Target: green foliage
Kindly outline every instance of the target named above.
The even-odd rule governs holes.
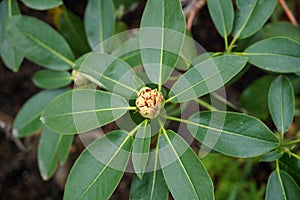
[[[116,22],[116,12],[120,12],[123,3],[127,10],[136,1],[100,0],[89,0],[84,11],[84,21],[64,7],[62,0],[41,1],[23,0],[24,4],[32,9],[43,10],[55,8],[60,14],[54,23],[58,32],[42,20],[21,14],[16,0],[5,0],[0,3],[0,53],[5,65],[13,71],[18,71],[20,64],[24,57],[46,69],[36,72],[32,79],[37,86],[43,89],[56,89],[42,91],[30,98],[20,110],[13,124],[15,137],[25,137],[42,130],[38,152],[38,163],[42,178],[48,181],[53,175],[58,165],[66,162],[74,135],[95,129],[116,121],[120,129],[108,133],[93,141],[80,155],[71,170],[65,188],[64,199],[109,199],[119,183],[128,166],[133,165],[132,170],[135,174],[130,189],[130,199],[169,199],[169,192],[174,199],[227,199],[255,199],[262,198],[264,188],[257,188],[254,181],[245,182],[255,160],[233,159],[226,156],[242,158],[257,157],[264,162],[275,162],[275,169],[270,175],[267,186],[266,199],[296,199],[299,195],[299,140],[294,135],[286,134],[290,127],[297,127],[293,122],[297,113],[297,98],[299,81],[300,61],[299,29],[286,23],[271,23],[262,28],[272,14],[276,5],[277,0],[237,0],[235,11],[232,0],[207,0],[209,12],[218,33],[224,38],[224,51],[198,54],[201,50],[188,35],[183,11],[179,0],[148,0],[143,13],[139,30],[119,33],[127,27],[120,21]],[[230,106],[236,112],[229,112],[214,105],[214,99],[209,100],[212,105],[206,102],[211,92],[222,93],[227,83],[234,84],[241,78],[242,73],[254,66],[267,75],[253,81],[247,88],[241,91],[240,104],[242,108],[235,106],[220,95],[218,100]],[[190,145],[193,139],[201,143],[200,156],[211,151],[218,152],[225,155],[213,154],[213,162],[205,157],[207,168],[202,162]],[[181,124],[190,132],[191,140],[180,132]],[[189,107],[191,101],[197,102],[202,107],[209,110],[199,112],[199,106]],[[149,115],[159,117],[152,119],[142,117],[142,109],[147,110]],[[241,162],[246,166],[239,177],[241,165],[237,162]],[[143,105],[135,106],[138,95]],[[193,111],[181,118],[177,117],[186,111]],[[275,126],[268,127],[256,116],[271,126],[271,118]],[[178,133],[174,125],[175,122],[180,122]],[[75,86],[70,92],[65,86]],[[272,132],[276,128],[281,134]],[[237,182],[231,187],[232,180]],[[211,172],[212,180],[206,168]],[[213,181],[217,187],[215,193]],[[118,13],[118,20],[123,13]],[[147,90],[140,90],[147,85]]]

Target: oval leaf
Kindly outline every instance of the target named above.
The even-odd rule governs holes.
[[[210,15],[220,35],[225,38],[226,37],[229,35],[232,29],[233,25],[234,18],[234,14],[233,5],[231,0],[208,0],[207,2]]]
[[[123,174],[129,159],[133,138],[123,131],[117,130],[102,137],[93,142],[79,157],[73,166],[70,173],[66,184],[64,196],[64,200],[83,199],[109,199],[109,198],[117,186]],[[115,166],[119,167],[116,170]]]
[[[140,46],[143,65],[148,76],[151,81],[158,84],[160,86],[167,81],[177,61],[179,53],[180,52],[185,34],[186,25],[180,2],[179,0],[148,0],[141,20],[140,39]]]
[[[45,10],[53,8],[63,4],[63,1],[61,0],[45,0],[47,1],[43,0],[42,1],[40,0],[22,0],[23,3],[27,6],[33,9],[40,10]]]
[[[63,93],[67,91],[67,89],[61,89],[59,90],[50,90],[42,91],[37,94],[33,96],[26,102],[18,113],[14,121],[13,126],[13,132],[14,136],[19,137],[23,137],[34,134],[37,131],[42,128],[42,124],[40,122],[39,118],[41,113],[48,104],[58,95]]]
[[[70,69],[73,65],[72,61],[74,58],[73,54],[70,48],[64,38],[60,35],[53,29],[47,24],[42,21],[32,17],[24,16],[13,16],[9,21],[7,25],[7,30],[10,37],[13,43],[18,49],[22,53],[30,60],[38,64],[50,69],[59,70],[65,70]]]
[[[250,114],[255,116],[262,120],[265,120],[269,118],[268,99],[268,94],[269,88],[271,84],[274,79],[274,76],[268,75],[257,79],[246,88],[242,93],[240,97],[240,104],[242,108],[246,109],[246,111]]]
[[[293,72],[298,72],[300,64],[300,43],[288,38],[284,37],[274,37],[257,42],[252,45],[245,50],[245,52],[249,59],[250,63],[262,69],[270,71],[286,73]]]
[[[181,77],[177,80],[171,89],[169,95],[169,99],[166,101],[177,102],[183,102],[197,98],[213,91],[221,87],[233,78],[236,74],[240,72],[246,64],[247,60],[246,57],[238,56],[231,56],[223,56],[207,59],[201,62],[193,67],[189,70]]]
[[[270,113],[272,117],[274,123],[278,131],[282,134],[284,134],[289,128],[290,127],[294,117],[295,102],[294,97],[293,87],[291,83],[287,77],[285,76],[278,76],[272,83],[269,90],[268,102]]]
[[[17,72],[20,66],[23,59],[23,54],[20,53],[13,45],[6,31],[5,30],[5,26],[8,19],[14,15],[19,15],[20,11],[17,2],[13,0],[5,0],[0,3],[0,52],[1,58],[6,66],[10,69],[15,72]]]
[[[284,170],[290,174],[296,182],[300,185],[300,160],[287,154],[284,154],[280,159],[279,161],[280,169],[282,169]]]
[[[135,98],[138,92],[138,88],[142,87],[144,85],[142,81],[137,77],[133,69],[125,62],[113,56],[107,54],[103,54],[99,52],[93,52],[88,54],[87,54],[79,59],[76,63],[76,68],[78,68],[79,72],[86,74],[102,84],[113,93],[116,93],[128,99]]]
[[[284,152],[281,150],[274,150],[276,151],[272,151],[263,156],[260,160],[260,162],[269,162],[274,161],[282,157],[282,156]]]
[[[236,38],[240,38],[240,39],[248,37],[252,35],[262,28],[262,27],[271,15],[275,7],[277,1],[275,0],[238,0],[236,1],[238,10],[237,10],[234,23],[233,31],[232,35]]]
[[[40,172],[41,175],[44,180],[49,180],[53,175],[56,169],[58,161],[58,157],[59,153],[63,153],[64,155],[63,159],[65,161],[68,155],[71,141],[72,141],[72,136],[65,136],[58,134],[47,128],[43,131],[41,138],[40,136],[40,138],[38,150],[38,164]]]
[[[86,9],[84,18],[84,22],[85,30],[90,47],[94,50],[100,50],[103,54],[108,48],[108,46],[104,45],[103,41],[107,39],[113,35],[115,26],[115,11],[114,6],[112,0],[89,0]]]
[[[63,134],[73,134],[85,132],[91,130],[109,123],[116,120],[124,114],[129,108],[128,102],[124,99],[118,95],[106,92],[95,90],[80,90],[82,89],[70,91],[57,97],[51,104],[47,106],[42,115],[41,119],[43,123],[56,132]]]
[[[231,112],[205,112],[197,112],[191,116],[186,123],[188,124],[188,129],[194,137],[206,146],[226,155],[237,157],[252,157],[261,155],[275,148],[278,144],[278,140],[276,137],[262,122],[255,118],[244,114]]]
[[[267,184],[266,197],[265,199],[268,200],[295,200],[299,199],[300,195],[300,190],[298,186],[291,176],[281,169],[280,171],[273,171],[270,176]]]
[[[213,184],[211,179],[207,171],[204,166],[200,160],[189,146],[181,137],[171,130],[167,130],[159,139],[159,158],[165,180],[172,195],[176,199],[214,199]]]
[[[71,83],[72,79],[72,78],[69,72],[65,71],[60,71],[46,70],[42,70],[37,72],[33,75],[32,79],[35,85],[41,88],[46,89],[54,89],[66,86]]]
[[[150,124],[146,122],[141,125],[137,131],[134,142],[132,154],[132,160],[134,169],[137,175],[142,179],[147,163],[149,157],[149,153],[151,140],[151,128]]]
[[[266,25],[261,31],[262,37],[265,39],[278,36],[282,36],[290,38],[299,42],[300,42],[300,31],[299,27],[295,26],[290,23],[286,21],[280,21],[272,23]]]

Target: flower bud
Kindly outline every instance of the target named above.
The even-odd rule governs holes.
[[[136,106],[141,115],[146,118],[152,119],[157,117],[160,113],[164,105],[164,100],[163,96],[157,89],[153,90],[151,88],[147,87],[143,87],[139,92],[136,101]]]

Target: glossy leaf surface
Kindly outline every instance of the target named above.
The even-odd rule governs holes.
[[[273,171],[269,178],[267,185],[266,196],[265,200],[273,200],[277,199],[284,200],[295,200],[299,199],[300,194],[300,190],[299,187],[293,179],[289,174],[282,170],[278,171]]]
[[[233,29],[233,33],[232,33],[235,38],[240,38],[240,39],[248,37],[252,35],[262,28],[262,27],[271,15],[275,7],[277,1],[275,0],[238,0],[236,1],[238,10],[237,11],[235,17],[234,25]]]
[[[186,25],[180,2],[179,0],[148,0],[142,17],[140,29],[140,46],[143,64],[145,70],[150,80],[154,83],[161,85],[167,81],[177,61],[185,34]]]
[[[177,80],[170,90],[169,97],[167,101],[178,102],[182,102],[194,99],[198,97],[202,96],[215,90],[221,87],[233,78],[236,74],[240,72],[246,64],[247,60],[246,57],[238,56],[221,56],[213,58],[206,59],[190,69]]]
[[[59,70],[65,70],[70,69],[73,65],[73,61],[74,57],[72,52],[70,48],[64,38],[60,35],[46,23],[38,19],[32,17],[26,16],[13,16],[9,21],[7,28],[8,33],[13,43],[16,47],[22,53],[30,60],[38,64],[50,69]]]
[[[127,164],[132,146],[133,138],[123,131],[117,130],[99,138],[90,145],[88,147],[79,157],[72,168],[67,181],[64,196],[64,200],[83,199],[109,199],[109,198],[117,186],[123,174]]]
[[[205,111],[193,114],[187,121],[189,131],[194,137],[206,146],[226,155],[237,157],[252,157],[261,155],[275,148],[278,144],[278,140],[274,134],[269,130],[267,126],[257,119],[248,115],[231,112],[217,112],[219,111],[211,112]]]
[[[208,0],[207,2],[209,11],[215,25],[219,33],[222,37],[227,37],[230,33],[232,29],[233,25],[234,18],[234,14],[233,5],[231,0]]]
[[[294,117],[295,102],[294,97],[293,87],[289,79],[285,76],[278,76],[272,83],[269,90],[269,96],[268,101],[270,113],[272,117],[274,123],[278,131],[282,134],[284,134],[289,128],[290,127]]]
[[[115,9],[112,0],[89,0],[85,11],[84,22],[85,31],[87,36],[88,42],[90,46],[93,50],[98,50],[102,52],[103,54],[108,48],[108,46],[105,46],[102,42],[112,36],[115,28]]]
[[[168,130],[164,133],[163,133],[159,139],[159,158],[165,180],[172,195],[176,199],[214,199],[213,184],[207,171],[202,163],[198,157],[184,140],[184,139],[171,130]]]
[[[46,70],[42,70],[37,72],[33,75],[32,79],[35,85],[41,88],[46,89],[54,89],[66,86],[71,83],[72,79],[72,78],[69,72],[65,71],[60,71]]]
[[[50,102],[58,95],[63,93],[67,91],[67,89],[61,89],[57,90],[48,90],[42,91],[37,94],[33,96],[26,102],[18,113],[14,121],[13,126],[14,132],[14,136],[19,137],[23,137],[34,134],[34,133],[40,129],[41,129],[42,125],[39,119],[41,114],[41,113]]]
[[[47,106],[42,115],[41,119],[45,125],[51,128],[56,132],[67,135],[79,133],[94,129],[114,121],[120,117],[127,111],[129,106],[127,101],[121,97],[115,94],[110,93],[97,90],[87,90],[80,89],[76,90],[70,91],[58,97]]]
[[[300,64],[300,43],[288,38],[284,37],[274,37],[257,42],[252,45],[245,50],[246,55],[249,57],[249,62],[254,65],[262,69],[275,72],[289,73],[290,72],[298,72]]]

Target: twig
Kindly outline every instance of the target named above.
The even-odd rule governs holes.
[[[280,4],[287,16],[290,21],[293,25],[298,26],[298,24],[296,20],[296,19],[291,11],[288,7],[285,1],[286,0],[278,0]]]
[[[205,5],[206,1],[207,0],[192,0],[192,2],[191,2],[185,7],[184,12],[187,22],[187,29],[190,30],[191,30],[192,25],[195,17],[196,17],[196,15],[201,8]]]

